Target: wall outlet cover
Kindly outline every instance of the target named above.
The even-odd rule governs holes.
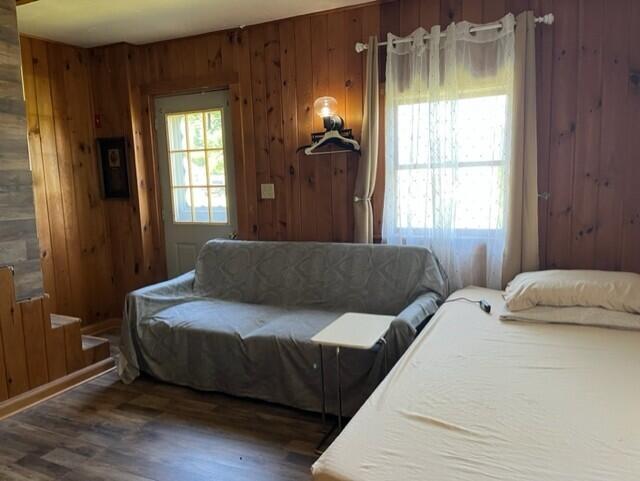
[[[261,199],[265,200],[266,199],[275,199],[275,191],[274,184],[270,183],[271,184],[261,184]]]

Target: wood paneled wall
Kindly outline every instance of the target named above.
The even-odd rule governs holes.
[[[34,296],[42,293],[42,274],[40,268],[38,242],[36,230],[33,192],[26,138],[25,108],[21,83],[21,56],[16,21],[16,3],[12,0],[0,0],[0,192],[0,266],[7,265],[13,266],[16,274],[16,290],[19,298]]]
[[[307,16],[254,26],[240,31],[227,31],[140,46],[111,46],[93,50],[93,56],[97,64],[127,61],[130,88],[143,92],[162,90],[168,93],[173,85],[177,91],[213,83],[230,87],[238,106],[235,125],[239,237],[252,239],[352,241],[353,221],[352,202],[357,164],[356,155],[339,154],[323,157],[308,157],[296,153],[298,146],[310,143],[310,132],[321,129],[321,120],[314,115],[312,105],[316,97],[329,94],[338,99],[340,113],[359,138],[362,115],[362,71],[364,58],[352,49],[355,42],[379,32],[379,5],[368,5],[363,7]],[[104,89],[106,96],[94,87],[94,103],[107,132],[125,134],[131,130],[131,122],[122,122],[119,112],[129,110],[141,129],[142,139],[136,163],[145,168],[149,179],[157,177],[151,156],[153,144],[149,122],[149,103],[128,104],[132,96],[126,92],[125,80],[116,86],[120,107],[113,107],[113,90]],[[146,196],[151,230],[162,231],[155,223],[160,219],[158,189]],[[275,183],[276,200],[259,199],[260,183]],[[123,74],[112,68],[111,89]]]
[[[553,39],[544,42],[542,67],[547,69],[541,82],[543,95],[540,116],[540,168],[543,174],[541,189],[552,194],[545,208],[543,239],[546,250],[546,266],[591,267],[605,269],[640,271],[640,231],[638,224],[640,217],[640,179],[635,173],[640,157],[638,129],[640,106],[640,58],[637,47],[640,39],[640,3],[634,0],[592,0],[579,2],[555,1],[553,7],[557,22],[553,30]]]
[[[153,174],[153,157],[144,153],[151,152],[150,146],[145,149],[143,136],[144,122],[149,120],[147,110],[142,106],[135,66],[140,64],[137,60],[138,50],[128,45],[121,44],[111,47],[94,49],[90,52],[91,66],[91,82],[96,115],[95,137],[113,137],[124,136],[127,141],[127,153],[132,196],[127,200],[114,199],[105,202],[106,217],[111,237],[112,264],[116,288],[116,297],[120,306],[126,293],[136,288],[153,282],[165,276],[164,246],[162,242],[162,229],[159,211],[155,203],[156,183]],[[150,142],[150,131],[146,130],[146,140]],[[148,171],[152,177],[148,181]]]
[[[332,95],[339,101],[339,112],[359,139],[362,119],[363,57],[354,51],[354,43],[374,34],[407,34],[417,27],[456,21],[491,22],[507,13],[532,9],[539,15],[553,11],[557,23],[537,28],[539,171],[539,191],[551,193],[548,200],[540,200],[540,235],[543,266],[640,270],[640,181],[633,173],[640,149],[637,127],[640,114],[640,59],[637,52],[640,28],[640,1],[622,0],[398,0],[282,20],[248,28],[138,46],[116,45],[87,50],[47,45],[47,52],[58,52],[53,63],[49,57],[50,82],[66,92],[91,88],[92,98],[73,102],[63,125],[82,121],[83,125],[68,131],[67,139],[79,135],[89,141],[95,113],[102,126],[93,129],[96,136],[125,135],[129,141],[133,194],[130,202],[105,202],[91,195],[90,204],[107,229],[82,243],[82,254],[104,263],[104,272],[113,277],[112,294],[118,312],[124,291],[164,277],[164,249],[150,110],[152,94],[195,90],[207,86],[229,85],[233,98],[239,226],[241,238],[351,241],[353,224],[352,201],[357,162],[353,155],[307,157],[294,151],[308,142],[310,133],[322,127],[311,106],[319,95]],[[89,166],[61,184],[61,191],[79,193],[86,200],[89,192],[97,192]],[[374,201],[375,235],[379,238],[384,180],[384,139],[381,135],[379,173]],[[63,142],[57,133],[57,164],[67,166],[81,145],[76,141]],[[276,200],[259,200],[259,183],[275,183]],[[80,69],[82,80],[73,85],[68,69]],[[76,228],[98,221],[81,217]]]
[[[640,270],[640,255],[636,246],[640,240],[640,181],[630,174],[638,156],[637,135],[632,134],[640,100],[640,60],[634,47],[640,28],[640,5],[632,0],[399,0],[257,25],[238,32],[223,32],[135,47],[136,55],[128,57],[139,73],[137,81],[140,85],[210,76],[223,79],[237,74],[242,93],[243,123],[243,149],[240,194],[240,230],[242,238],[351,241],[353,218],[351,203],[357,160],[352,154],[310,158],[294,152],[298,146],[308,143],[310,133],[321,128],[312,111],[312,102],[320,94],[337,97],[340,113],[359,138],[362,113],[363,57],[353,52],[354,43],[376,33],[383,38],[387,31],[405,35],[418,27],[455,21],[492,22],[507,13],[532,9],[539,15],[553,11],[557,22],[552,26],[539,26],[537,35],[540,192],[549,192],[549,200],[540,200],[540,237],[543,266]],[[375,236],[380,238],[384,180],[382,153],[374,202]],[[259,200],[259,183],[275,183],[276,200]]]
[[[21,41],[30,154],[33,173],[37,226],[39,238],[45,291],[50,295],[52,312],[80,317],[88,323],[119,315],[121,308],[114,295],[112,244],[109,230],[106,223],[106,206],[100,195],[98,166],[94,146],[93,116],[89,66],[90,54],[87,50],[23,37]]]

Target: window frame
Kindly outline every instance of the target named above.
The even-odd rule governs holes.
[[[496,237],[500,231],[504,230],[504,216],[501,227],[480,229],[476,228],[454,228],[456,240],[463,242],[470,240],[484,240]],[[414,164],[399,164],[399,141],[394,142],[396,153],[394,160],[395,165],[393,176],[396,192],[400,191],[399,180],[397,173],[404,170],[411,171],[411,170],[445,168],[449,165],[453,167],[453,163],[439,163],[430,165],[426,163]],[[399,216],[394,215],[394,231],[398,237],[406,238],[415,237],[432,237],[437,230],[432,227],[414,228],[398,226]],[[504,89],[482,89],[466,92],[455,100],[461,100],[497,96],[505,96],[509,102],[509,95]],[[400,102],[394,106],[396,122],[396,126],[399,125],[399,107],[434,102],[415,95],[408,95]],[[504,160],[494,160],[462,162],[457,163],[459,169],[479,167],[506,167]],[[398,195],[396,195],[396,204],[394,208],[398,207]]]
[[[229,226],[231,223],[229,201],[229,175],[227,161],[227,151],[225,125],[225,114],[224,107],[215,107],[201,110],[195,110],[173,111],[164,113],[164,126],[166,133],[166,142],[171,208],[171,222],[176,225]],[[222,139],[222,148],[207,148],[207,133],[205,115],[210,112],[220,112]],[[185,141],[186,149],[171,150],[169,118],[175,116],[183,116],[185,124]],[[208,152],[222,152],[224,167],[224,185],[214,185],[209,183],[209,163]],[[187,117],[191,114],[201,114],[203,133],[203,148],[189,149],[189,131]],[[224,190],[225,200],[226,222],[213,222],[211,215],[211,191],[216,188]],[[192,184],[191,161],[189,154],[195,152],[203,152],[205,161],[205,170],[207,181],[205,185]],[[191,221],[176,220],[175,192],[182,189],[188,190],[191,203]],[[181,153],[186,155],[187,163],[188,184],[175,186],[172,162],[172,154]],[[207,189],[207,205],[208,221],[196,221],[193,189]]]

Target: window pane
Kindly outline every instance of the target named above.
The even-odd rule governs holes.
[[[209,178],[209,184],[219,186],[225,185],[224,154],[223,150],[217,150],[213,151],[208,151],[207,154],[208,158]]]
[[[477,162],[503,160],[505,156],[505,129],[507,101],[506,95],[494,96],[464,99],[458,101],[455,112],[457,137],[456,141],[457,155],[459,162]]]
[[[222,112],[220,110],[216,110],[205,113],[205,118],[207,142],[207,148],[222,148],[223,146]]]
[[[476,167],[461,167],[458,172],[456,186],[456,196],[455,228],[460,229],[498,229],[502,227],[503,184],[502,167],[478,166]]]
[[[398,165],[422,164],[435,165],[446,163],[481,162],[500,161],[505,159],[505,132],[507,101],[506,95],[483,97],[433,102],[399,105],[397,111]]]
[[[398,171],[397,184],[397,227],[402,228],[425,229],[500,229],[503,224],[503,197],[504,187],[503,168],[498,166],[469,166],[471,167],[406,169]]]
[[[398,164],[402,165],[417,164],[426,164],[429,160],[429,131],[428,127],[429,115],[429,103],[421,103],[419,104],[400,105],[398,108]]]
[[[181,115],[167,115],[167,133],[169,141],[169,147],[170,151],[181,150],[186,150],[187,146],[186,141],[185,120],[185,116],[180,114]]]
[[[434,202],[437,198],[434,192],[442,190],[450,191],[450,187],[444,185],[452,181],[446,178],[437,180],[438,187],[435,186],[436,177],[433,169],[421,168],[419,169],[405,169],[398,171],[396,192],[398,197],[397,208],[397,226],[401,228],[426,229],[434,228],[434,210],[438,207]]]
[[[223,187],[216,187],[210,188],[211,210],[211,221],[215,223],[228,223],[227,201],[226,194],[226,189]]]
[[[172,186],[189,186],[189,177],[187,155],[185,152],[179,152],[170,154],[171,161],[172,179]]]
[[[209,222],[209,205],[208,201],[207,188],[193,188],[194,222]]]
[[[202,113],[193,113],[187,115],[188,135],[188,149],[204,149],[203,117]]]
[[[206,166],[205,157],[205,151],[195,151],[193,152],[189,152],[189,157],[191,165],[191,185],[198,186],[206,186],[207,184]]]
[[[494,230],[503,228],[503,212],[505,189],[505,169],[509,140],[507,136],[509,118],[506,94],[474,98],[452,99],[403,105],[397,106],[397,144],[396,197],[396,227],[401,228],[472,231],[477,230]]]
[[[177,188],[173,190],[174,221],[179,222],[192,222],[192,214],[190,193],[190,189],[186,188]]]

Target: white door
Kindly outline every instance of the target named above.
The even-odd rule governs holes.
[[[198,252],[204,243],[213,238],[235,237],[236,221],[231,117],[228,91],[222,90],[186,95],[160,97],[155,100],[155,116],[157,135],[157,148],[161,183],[168,275],[172,277],[193,269]]]

